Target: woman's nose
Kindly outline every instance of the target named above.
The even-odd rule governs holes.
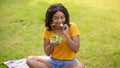
[[[61,23],[62,21],[62,19],[59,19],[58,22]]]

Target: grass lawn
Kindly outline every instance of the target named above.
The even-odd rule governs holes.
[[[65,5],[69,12],[71,22],[72,22],[76,23],[79,29],[80,35],[80,40],[81,46],[77,56],[77,59],[86,65],[87,68],[120,68],[120,45],[119,47],[120,41],[120,0],[73,0],[75,1],[69,0],[21,0],[0,0],[0,68],[8,68],[2,63],[5,61],[9,60],[25,58],[31,55],[36,55],[36,56],[40,55],[44,55],[43,44],[43,33],[44,23],[45,13],[50,4],[57,3],[61,3]]]

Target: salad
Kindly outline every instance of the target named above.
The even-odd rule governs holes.
[[[62,41],[62,36],[56,34],[54,35],[50,38],[50,42],[52,43],[56,43],[60,44]]]

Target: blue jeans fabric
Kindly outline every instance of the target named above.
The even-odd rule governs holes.
[[[49,61],[52,66],[52,68],[64,68],[66,65],[70,65],[69,64],[78,62],[77,59],[67,60],[59,60],[52,58],[50,58]]]

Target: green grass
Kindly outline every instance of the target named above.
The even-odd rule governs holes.
[[[43,33],[44,23],[45,13],[49,5],[55,3],[60,3],[64,4],[67,8],[70,14],[70,21],[76,23],[79,29],[80,35],[80,41],[81,45],[80,49],[78,53],[77,59],[79,59],[82,63],[86,64],[86,68],[120,68],[120,62],[119,64],[120,58],[120,45],[119,47],[120,41],[120,5],[120,1],[118,0],[74,0],[76,1],[68,0],[41,0],[1,0],[0,3],[0,68],[6,68],[6,66],[2,64],[3,62],[8,60],[25,58],[30,55],[44,55],[43,44]]]

